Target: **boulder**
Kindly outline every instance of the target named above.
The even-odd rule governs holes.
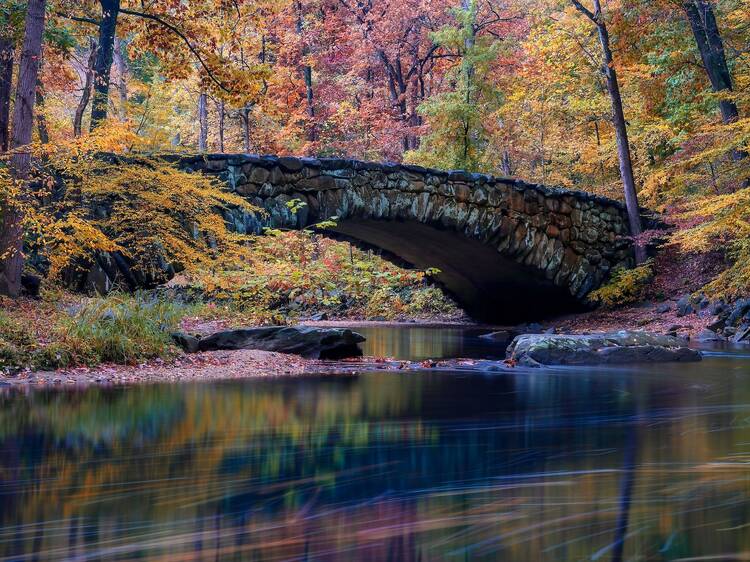
[[[672,310],[672,306],[669,302],[666,302],[659,304],[656,309],[656,312],[662,314],[666,313]]]
[[[690,329],[690,326],[686,326],[678,324],[676,324],[669,327],[666,332],[666,335],[672,336],[676,337],[679,331],[682,330]]]
[[[509,347],[507,353],[508,359],[520,365],[536,367],[548,365],[585,365],[641,363],[649,362],[700,361],[702,357],[700,352],[686,347],[684,340],[674,337],[640,332],[622,331],[617,333],[578,335],[545,335],[527,334],[516,337]]]
[[[710,329],[705,329],[696,335],[696,341],[705,343],[716,342],[723,342],[727,340],[719,334]]]
[[[697,312],[692,302],[690,295],[685,295],[679,299],[676,306],[677,310],[677,316],[682,317]]]
[[[722,316],[726,314],[731,310],[729,306],[721,299],[712,302],[710,307],[710,311],[713,316]]]
[[[750,324],[744,324],[739,326],[736,331],[732,339],[733,343],[746,343],[750,338]]]
[[[750,299],[739,299],[734,304],[726,320],[726,325],[737,327],[740,326],[750,313]]]
[[[299,355],[306,358],[321,359],[338,359],[363,355],[358,344],[366,340],[363,336],[349,329],[323,329],[312,327],[296,327],[274,326],[221,331],[200,339],[198,345],[200,351],[252,349]]]
[[[170,334],[174,343],[181,348],[187,353],[196,353],[201,350],[199,346],[200,340],[198,337],[180,332]]]
[[[23,274],[21,277],[21,284],[23,295],[33,298],[37,298],[40,296],[40,292],[42,280],[38,275],[28,274]]]

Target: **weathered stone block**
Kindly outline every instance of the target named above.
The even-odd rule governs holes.
[[[301,179],[296,182],[295,186],[298,190],[305,191],[319,191],[333,189],[337,189],[336,178],[326,175],[320,175]]]

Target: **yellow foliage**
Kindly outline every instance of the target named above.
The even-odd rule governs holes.
[[[643,298],[645,288],[654,275],[652,262],[648,261],[642,265],[633,269],[618,269],[613,272],[611,280],[607,284],[592,292],[588,297],[591,301],[610,308],[636,302]]]
[[[732,298],[746,294],[750,289],[750,187],[733,192],[691,201],[680,217],[695,224],[676,231],[672,238],[685,252],[705,252],[718,248],[724,248],[733,263],[704,289],[707,293],[714,296]]]
[[[164,270],[167,263],[182,268],[211,268],[244,260],[247,254],[247,237],[229,231],[221,211],[229,206],[251,213],[259,211],[244,199],[225,190],[217,179],[179,170],[164,158],[105,155],[114,151],[123,152],[137,145],[139,137],[125,124],[112,123],[98,129],[95,134],[54,146],[35,147],[41,161],[45,162],[44,168],[35,172],[33,180],[33,198],[15,203],[23,206],[28,242],[49,261],[51,277],[58,276],[70,266],[85,265],[96,253],[118,251],[131,260],[141,272],[153,275]],[[0,168],[0,180],[11,198],[17,193],[7,172]]]

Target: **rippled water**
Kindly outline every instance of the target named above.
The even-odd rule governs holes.
[[[750,554],[750,356],[737,351],[711,355],[702,364],[613,369],[488,372],[365,373],[358,376],[252,380],[216,383],[0,394],[0,560],[195,560],[312,561],[743,560]],[[493,355],[480,340],[458,331],[369,332],[371,349],[418,358],[454,354]]]

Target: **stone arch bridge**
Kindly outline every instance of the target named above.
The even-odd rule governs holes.
[[[265,218],[235,209],[226,211],[226,218],[238,232],[259,232],[264,227],[300,229],[332,217],[339,217],[334,232],[378,249],[420,268],[439,268],[437,278],[474,317],[499,321],[529,320],[581,308],[585,296],[604,281],[613,267],[633,264],[625,208],[619,202],[578,191],[553,189],[512,179],[459,171],[447,172],[406,165],[370,163],[343,159],[321,159],[244,155],[212,154],[180,158],[178,167],[221,177],[230,189],[268,212]],[[286,204],[296,198],[307,204],[295,214]]]

